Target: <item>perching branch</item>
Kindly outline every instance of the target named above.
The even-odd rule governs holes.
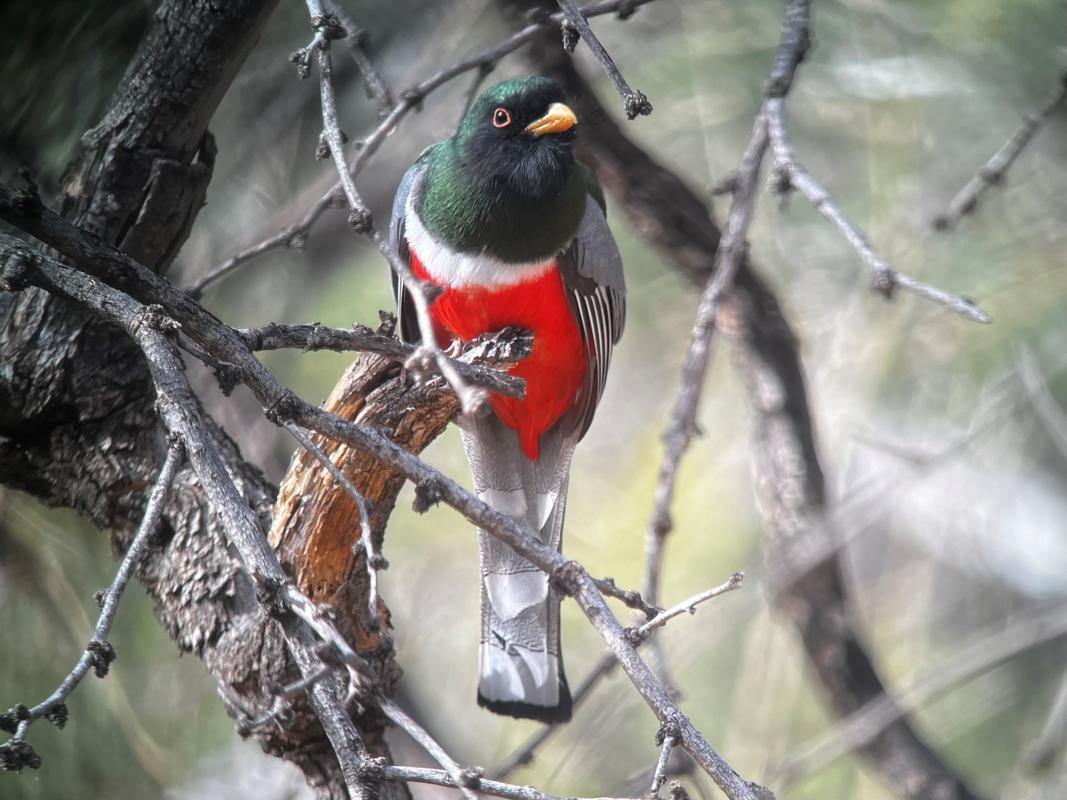
[[[44,240],[101,279],[131,293],[140,303],[159,304],[182,325],[184,333],[201,345],[213,358],[233,364],[234,374],[262,403],[268,418],[280,425],[287,420],[374,455],[432,494],[434,501],[448,503],[476,526],[508,544],[511,548],[548,574],[566,594],[573,596],[659,719],[684,718],[669,693],[639,656],[586,570],[536,538],[525,524],[497,511],[378,432],[357,425],[303,402],[278,382],[252,354],[236,332],[209,316],[188,296],[121,253],[96,241],[62,220],[55,219],[36,201],[22,192],[8,208],[0,201],[0,215],[21,221],[25,229]],[[682,745],[731,800],[757,800],[756,790],[732,769],[689,721],[681,723]],[[342,728],[326,729],[336,750],[347,742]],[[321,704],[329,695],[324,681],[313,688],[312,697]],[[250,548],[253,544],[242,527],[228,528],[232,535],[243,533]],[[310,673],[319,665],[301,662],[301,668]]]
[[[357,324],[348,329],[331,328],[317,323],[289,325],[272,324],[256,329],[238,329],[237,333],[252,351],[291,349],[314,351],[326,349],[338,352],[356,351],[380,354],[398,363],[410,365],[418,351],[417,347],[385,333],[375,331],[365,325]],[[456,371],[467,383],[505,396],[521,398],[525,395],[525,380],[504,371],[503,367],[511,366],[526,355],[532,345],[532,336],[514,329],[506,329],[464,346],[459,358],[451,360]]]
[[[121,562],[113,581],[99,599],[101,612],[89,643],[73,669],[50,696],[30,709],[20,705],[0,717],[0,727],[14,735],[0,746],[0,770],[20,770],[26,767],[37,769],[40,759],[25,740],[29,727],[35,721],[44,717],[61,729],[68,719],[66,701],[92,668],[100,679],[107,675],[111,661],[115,659],[115,651],[107,640],[121,600],[130,579],[138,567],[157,529],[167,495],[182,460],[182,447],[175,441],[168,448],[166,457],[148,499],[141,525]]]
[[[1002,185],[1010,168],[1048,118],[1067,101],[1067,67],[1059,73],[1056,89],[1045,103],[1034,112],[1026,115],[1020,125],[1010,137],[960,190],[949,203],[945,212],[935,217],[932,224],[935,229],[941,231],[951,230],[967,215],[974,211],[981,197],[987,190]]]

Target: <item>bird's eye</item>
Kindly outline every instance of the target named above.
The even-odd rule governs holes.
[[[512,117],[509,111],[502,107],[497,107],[493,113],[492,122],[494,127],[499,128],[504,128],[510,125],[512,121]]]

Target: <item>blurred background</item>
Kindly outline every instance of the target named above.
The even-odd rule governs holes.
[[[791,135],[798,155],[894,267],[978,301],[996,323],[978,327],[906,294],[889,303],[869,292],[867,271],[839,236],[798,196],[783,206],[764,193],[750,235],[753,260],[778,294],[800,339],[823,463],[845,548],[851,607],[885,682],[898,690],[919,686],[916,721],[928,740],[980,791],[999,798],[1067,798],[1067,786],[1024,764],[1067,670],[1067,638],[1054,632],[1025,639],[1034,620],[1064,612],[1067,579],[1067,113],[1054,114],[999,187],[952,233],[936,233],[929,220],[1055,86],[1067,39],[1067,13],[1061,0],[844,0],[815,4],[816,43],[790,96]],[[779,798],[893,798],[883,779],[852,754],[794,761],[835,724],[791,624],[769,607],[762,582],[760,522],[753,505],[747,403],[724,347],[716,353],[700,415],[703,431],[683,466],[664,575],[664,603],[673,603],[745,569],[746,586],[668,625],[662,640],[688,715],[739,772],[774,787]],[[135,586],[124,600],[111,639],[119,656],[107,681],[90,680],[72,697],[66,730],[35,725],[32,744],[45,760],[39,771],[0,775],[0,797],[281,798],[310,796],[296,770],[239,741],[199,661],[179,655],[155,621],[150,602]],[[661,443],[698,295],[614,216],[629,283],[629,320],[596,424],[578,451],[571,483],[565,550],[595,573],[637,587]],[[783,3],[770,0],[659,0],[623,23],[608,15],[593,24],[632,85],[648,93],[656,113],[626,125],[627,132],[704,196],[738,164],[779,32]],[[294,220],[334,182],[333,166],[312,158],[321,125],[316,85],[299,81],[286,56],[309,39],[304,3],[284,2],[231,88],[211,126],[220,152],[207,202],[170,278],[185,286],[227,257]],[[416,516],[406,489],[387,530],[382,592],[393,613],[404,703],[465,763],[495,766],[539,726],[484,713],[474,703],[478,635],[477,544],[470,526],[448,508]],[[153,13],[150,2],[8,2],[0,13],[0,174],[27,165],[48,195],[82,133],[97,121]],[[68,513],[0,489],[0,706],[36,701],[52,690],[76,659],[96,617],[91,593],[110,582],[115,566],[106,537]],[[385,264],[331,212],[305,246],[260,258],[207,292],[204,303],[233,326],[318,321],[335,326],[375,322],[391,302]],[[615,675],[514,779],[560,795],[640,795],[655,757],[656,721],[626,680]],[[510,30],[487,0],[348,0],[349,11],[370,34],[370,51],[395,91],[498,41]],[[400,176],[425,145],[450,135],[460,115],[467,77],[435,93],[388,140],[357,182],[380,220]],[[275,482],[283,475],[293,443],[264,419],[247,392],[223,399],[209,375],[196,374],[207,406]],[[285,383],[311,402],[325,398],[352,355],[269,353],[263,359]],[[602,642],[572,603],[564,604],[564,652],[573,687],[602,653]],[[374,126],[376,113],[348,59],[336,58],[343,127],[352,139]],[[466,481],[460,439],[450,430],[425,455],[433,464]],[[575,57],[614,114],[622,107],[590,53],[580,45]],[[501,63],[491,81],[525,72],[520,56]],[[697,798],[719,797],[710,781],[685,781]],[[398,758],[416,758],[397,735]]]

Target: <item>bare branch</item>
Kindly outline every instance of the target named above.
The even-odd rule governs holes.
[[[573,45],[568,47],[568,40],[566,32],[566,25],[572,26],[601,63],[623,100],[626,116],[631,120],[640,115],[650,115],[654,109],[643,92],[633,90],[628,84],[610,55],[593,32],[583,12],[577,8],[573,0],[556,0],[567,18],[564,24],[564,45],[569,51],[573,51]]]
[[[356,25],[341,0],[326,0],[326,6],[337,18],[345,30],[346,34],[342,42],[356,64],[366,83],[368,94],[377,102],[379,116],[386,116],[395,104],[395,100],[386,80],[366,53],[367,33]]]
[[[462,768],[426,730],[388,698],[379,695],[378,702],[382,711],[389,719],[402,729],[436,761],[443,767],[453,783],[468,800],[477,800],[478,795],[476,791],[481,774],[481,770],[471,770]]]
[[[681,743],[731,800],[757,800],[756,787],[740,777],[681,713],[672,697],[639,656],[586,570],[536,538],[526,524],[499,512],[377,431],[366,429],[303,402],[285,388],[257,361],[234,331],[206,314],[192,299],[123,254],[93,239],[36,204],[29,212],[25,202],[6,205],[0,191],[0,213],[40,235],[78,263],[119,284],[147,302],[161,302],[182,325],[185,333],[199,342],[212,356],[233,364],[235,372],[263,404],[269,418],[279,424],[286,419],[377,456],[416,483],[432,488],[433,497],[452,506],[478,527],[496,537],[551,576],[565,593],[574,596],[583,612],[603,638],[651,709],[662,719],[680,719]],[[207,491],[219,494],[220,515],[239,552],[256,566],[249,571],[259,584],[277,581],[291,607],[293,595],[300,595],[285,576],[262,536],[253,534],[255,520],[247,506],[239,505],[239,497],[216,459],[193,464]],[[356,734],[352,722],[328,717],[331,687],[322,682],[313,687],[312,698],[336,751],[350,748]],[[350,789],[360,786],[356,761],[347,764],[338,752]],[[116,312],[93,295],[79,300],[112,319]],[[290,641],[302,669],[312,673],[319,665],[298,656],[306,644]],[[161,402],[167,423],[177,425],[185,417],[167,417],[171,407]],[[25,245],[7,236],[14,251],[26,253]],[[70,272],[53,263],[47,271]],[[106,288],[91,282],[101,293]]]
[[[976,208],[981,197],[988,189],[1002,185],[1010,168],[1048,118],[1067,101],[1067,67],[1059,73],[1056,89],[1045,103],[1033,113],[1025,115],[1020,125],[1010,137],[960,190],[950,202],[946,211],[933,219],[932,224],[935,229],[941,231],[951,230],[968,214]]]
[[[316,637],[336,645],[352,676],[364,661],[352,651],[312,603],[295,588],[271,550],[255,516],[232,481],[210,440],[175,347],[161,331],[175,326],[158,306],[142,306],[115,290],[63,266],[51,258],[33,252],[21,241],[0,233],[0,255],[25,259],[31,282],[52,293],[64,295],[121,326],[144,352],[157,392],[157,408],[168,431],[180,441],[229,538],[258,590],[262,602],[283,626],[289,648],[304,677],[310,679],[322,666],[315,648]],[[338,684],[332,676],[312,683],[310,699],[336,754],[351,797],[365,798],[365,785],[359,768],[367,751],[340,697]]]
[[[849,221],[831,196],[797,161],[788,140],[785,124],[785,102],[783,98],[768,99],[767,108],[769,130],[776,168],[783,177],[782,183],[789,189],[796,189],[808,199],[813,205],[842,235],[872,273],[872,288],[889,298],[898,287],[940,305],[974,322],[989,323],[993,320],[971,300],[945,291],[893,269],[871,246],[862,232]]]
[[[653,774],[651,786],[648,797],[653,798],[659,797],[659,791],[667,780],[668,765],[672,751],[678,740],[678,729],[676,724],[669,722],[663,725],[657,735],[658,742],[661,746],[659,757]]]
[[[114,579],[99,599],[101,612],[88,645],[72,670],[50,696],[31,708],[20,707],[11,718],[0,721],[0,727],[7,729],[14,727],[14,737],[0,747],[0,769],[36,768],[41,761],[24,741],[32,722],[45,717],[62,729],[68,717],[65,701],[78,686],[92,667],[98,677],[104,678],[116,653],[107,639],[121,600],[130,579],[138,567],[157,529],[166,498],[182,460],[182,448],[176,441],[169,446],[166,457],[148,499],[140,526],[121,562]]]
[[[739,571],[734,573],[728,581],[716,587],[704,591],[693,596],[682,602],[663,611],[645,623],[630,630],[631,640],[637,642],[645,640],[656,629],[663,626],[672,619],[685,613],[695,614],[697,606],[709,600],[740,588],[743,583],[744,573]]]
[[[559,797],[548,794],[529,786],[520,786],[472,776],[472,780],[481,793],[516,800],[614,800],[611,798],[589,798]],[[385,780],[425,783],[450,788],[462,788],[446,771],[403,766],[386,766],[381,769]]]
[[[759,113],[738,173],[738,183],[726,229],[715,255],[712,272],[699,305],[682,371],[681,383],[664,437],[665,449],[655,492],[654,507],[646,535],[646,577],[642,592],[647,601],[653,604],[658,602],[659,582],[665,539],[673,527],[670,511],[674,496],[679,466],[696,430],[696,417],[710,355],[710,348],[716,318],[722,299],[743,259],[747,232],[755,201],[759,171],[768,140],[764,115]]]
[[[653,618],[662,610],[647,603],[638,591],[627,590],[617,586],[611,577],[603,579],[594,579],[595,584],[602,594],[619,600],[629,607],[642,613],[649,619]]]

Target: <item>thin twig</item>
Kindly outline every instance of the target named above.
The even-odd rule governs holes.
[[[182,447],[175,442],[171,444],[148,499],[141,523],[119,566],[114,579],[100,599],[101,612],[88,645],[74,667],[50,696],[31,708],[18,710],[12,722],[16,724],[13,739],[23,743],[27,732],[33,722],[44,717],[51,719],[58,727],[63,727],[68,716],[65,701],[78,686],[92,667],[98,677],[105,677],[115,655],[114,650],[107,640],[121,600],[130,580],[140,563],[157,529],[167,496],[182,460]],[[32,758],[25,766],[37,767],[39,760],[27,746],[22,746],[23,758]],[[1,754],[0,761],[5,768],[10,768]],[[3,727],[9,728],[6,719]]]
[[[850,222],[828,192],[798,163],[788,140],[785,119],[785,102],[781,97],[767,101],[768,123],[776,168],[783,177],[782,184],[789,189],[795,189],[805,196],[812,204],[843,236],[872,273],[872,288],[890,298],[896,288],[901,288],[940,305],[974,322],[989,323],[993,320],[971,300],[948,292],[893,269],[872,247],[863,233]]]
[[[743,584],[744,573],[739,571],[734,573],[729,580],[722,584],[694,595],[686,600],[663,611],[645,623],[631,630],[631,638],[635,641],[643,641],[656,629],[663,626],[672,619],[686,613],[695,614],[697,606],[709,600],[740,588]]]
[[[308,435],[293,422],[287,421],[284,426],[287,431],[327,469],[333,478],[355,502],[360,516],[360,544],[365,556],[365,566],[368,578],[368,616],[371,629],[376,630],[379,626],[379,607],[378,572],[388,566],[388,562],[376,551],[370,524],[370,510],[368,501],[347,478],[337,466]]]
[[[615,800],[612,798],[581,798],[569,797],[565,798],[547,794],[533,787],[515,785],[479,777],[475,779],[479,791],[485,794],[516,800]],[[382,778],[393,781],[425,783],[450,788],[462,789],[447,771],[403,766],[384,766],[382,770]]]
[[[332,81],[331,50],[327,47],[317,50],[319,73],[320,98],[323,124],[323,134],[338,174],[343,193],[349,206],[348,224],[358,233],[364,233],[369,230],[370,212],[356,189],[352,175],[349,170],[343,147],[344,136],[339,127],[336,102]],[[315,0],[308,0],[309,9]]]
[[[738,171],[738,182],[726,228],[715,256],[711,275],[699,305],[683,367],[681,385],[672,411],[670,423],[664,435],[665,450],[655,491],[654,509],[646,535],[646,582],[641,592],[648,603],[657,604],[659,592],[659,578],[664,540],[673,527],[670,511],[676,487],[679,466],[696,430],[696,417],[710,355],[711,340],[715,327],[715,320],[724,294],[731,284],[745,252],[745,241],[755,201],[759,170],[768,141],[765,119],[762,113],[757,116],[750,139]]]
[[[306,692],[315,685],[333,674],[333,668],[324,663],[317,671],[291,684],[282,687],[275,693],[271,708],[267,713],[256,719],[243,723],[238,723],[238,731],[243,735],[262,728],[273,722],[281,722],[292,709],[292,701]]]
[[[1023,151],[1043,124],[1057,109],[1067,101],[1067,69],[1063,69],[1059,75],[1056,89],[1046,102],[1035,112],[1025,115],[1021,124],[1010,137],[959,191],[949,203],[946,211],[933,219],[932,224],[936,230],[945,231],[952,229],[968,214],[976,208],[983,193],[989,189],[1003,184],[1008,170]]]
[[[418,107],[428,95],[468,71],[494,65],[503,58],[531,41],[545,28],[560,24],[565,15],[561,12],[537,19],[495,46],[440,70],[400,93],[399,100],[389,113],[366,138],[357,144],[358,151],[351,165],[351,173],[354,178],[407,114]],[[286,247],[302,248],[315,223],[328,208],[335,207],[343,198],[343,191],[339,180],[310,207],[298,221],[229,258],[195,281],[187,290],[193,297],[199,297],[208,286],[212,285],[262,254]],[[654,0],[601,0],[580,9],[586,18],[635,9]]]
[[[476,791],[482,773],[481,769],[466,769],[460,766],[426,730],[388,698],[379,695],[378,702],[383,713],[395,724],[401,728],[435,760],[446,772],[454,784],[468,800],[477,800],[478,795]]]
[[[625,113],[628,119],[632,120],[639,115],[650,115],[654,108],[644,93],[631,88],[610,55],[593,32],[585,16],[572,0],[556,0],[566,17],[566,24],[574,28],[602,65],[624,102]]]
[[[678,741],[678,732],[677,725],[670,723],[665,723],[661,728],[657,737],[660,741],[661,747],[658,760],[654,771],[648,798],[658,798],[660,790],[666,781],[671,752]]]
[[[663,610],[647,603],[638,591],[624,589],[615,585],[614,578],[594,579],[595,584],[602,594],[619,600],[627,606],[644,614],[648,619],[652,619]]]
[[[364,79],[369,96],[376,101],[380,118],[386,116],[395,105],[395,100],[386,80],[366,52],[367,32],[358,27],[340,0],[326,0],[326,6],[337,18],[345,30],[346,34],[342,41]]]

